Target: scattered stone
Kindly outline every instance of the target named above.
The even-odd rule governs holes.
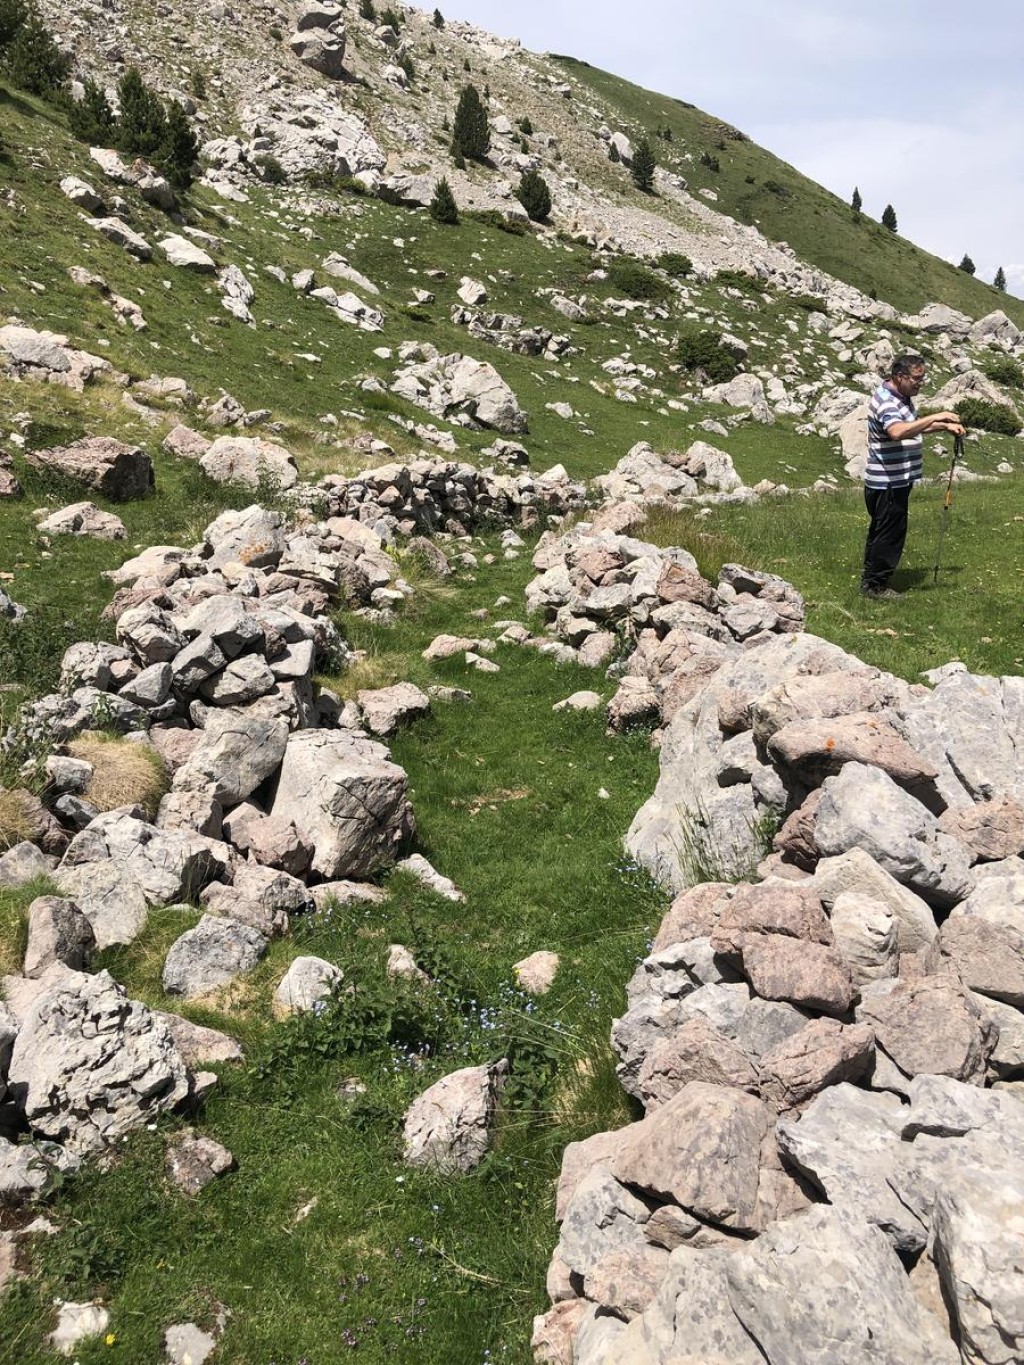
[[[508,1062],[502,1060],[494,1064],[460,1069],[441,1079],[417,1098],[406,1114],[404,1127],[405,1159],[408,1165],[428,1167],[444,1174],[466,1173],[475,1168],[486,1154],[498,1096],[508,1072]]]

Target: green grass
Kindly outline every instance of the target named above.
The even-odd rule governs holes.
[[[684,176],[692,194],[709,187],[719,196],[713,207],[743,223],[756,224],[769,240],[788,242],[800,258],[912,314],[929,301],[940,300],[977,317],[1000,307],[1020,325],[1024,324],[1024,301],[998,291],[886,229],[865,213],[856,218],[847,203],[798,172],[795,168],[749,140],[736,138],[736,131],[720,119],[671,96],[655,93],[569,56],[554,59],[620,115],[623,130],[633,136],[667,127],[673,131],[673,141],[652,140],[659,164]],[[701,164],[700,153],[709,152],[718,158],[720,170],[716,172]]]

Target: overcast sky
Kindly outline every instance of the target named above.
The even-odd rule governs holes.
[[[446,17],[465,19],[496,34],[519,38],[528,49],[572,55],[662,93],[682,98],[742,129],[758,143],[847,199],[857,184],[867,212],[876,218],[891,201],[901,234],[957,265],[966,251],[986,281],[1003,265],[1011,292],[1024,296],[1024,0],[816,0],[629,0],[576,0],[449,0]]]

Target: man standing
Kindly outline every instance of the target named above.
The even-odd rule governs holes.
[[[914,354],[901,354],[893,360],[890,377],[877,388],[871,399],[868,420],[868,457],[865,476],[865,500],[870,519],[865,548],[860,591],[868,597],[890,599],[900,595],[889,583],[900,560],[906,536],[911,486],[923,476],[923,433],[944,431],[963,436],[964,430],[955,412],[941,412],[918,418],[913,400],[923,385],[926,372],[924,358]]]

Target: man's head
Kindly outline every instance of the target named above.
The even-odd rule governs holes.
[[[926,372],[926,364],[921,356],[911,353],[905,353],[894,357],[891,368],[891,383],[905,399],[911,399],[917,395],[923,384]]]

